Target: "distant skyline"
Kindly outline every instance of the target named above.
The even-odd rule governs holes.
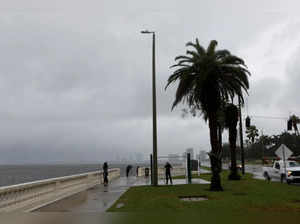
[[[126,1],[92,0],[82,1],[60,0],[45,1],[33,0],[22,1],[12,0],[2,0],[0,7],[0,132],[0,163],[49,163],[59,161],[67,163],[112,160],[118,155],[122,158],[131,153],[139,152],[148,156],[152,151],[151,57],[151,37],[139,34],[142,29],[155,30],[157,39],[157,97],[158,125],[158,155],[165,155],[182,152],[188,148],[194,148],[195,154],[202,150],[210,151],[208,125],[200,118],[189,117],[182,119],[180,107],[171,112],[176,86],[165,92],[164,88],[167,80],[172,71],[169,67],[174,64],[174,58],[187,50],[184,44],[197,38],[204,47],[213,39],[218,40],[218,49],[227,49],[244,59],[252,74],[250,78],[250,96],[246,98],[246,104],[242,114],[282,117],[287,117],[293,113],[300,115],[299,95],[300,75],[300,18],[299,14],[300,2],[294,1],[261,0],[245,1],[233,0],[221,1],[217,0],[191,1],[148,1],[138,0]],[[253,118],[251,122],[266,134],[279,134],[286,129],[286,120]],[[224,131],[224,142],[227,142],[227,131]]]

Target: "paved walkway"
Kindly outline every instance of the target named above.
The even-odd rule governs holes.
[[[141,186],[150,185],[150,179],[142,177],[132,177],[127,178],[123,177],[113,181],[109,186],[105,187],[103,185],[99,185],[89,190],[75,195],[52,204],[44,207],[37,210],[39,212],[103,212],[113,205],[114,202],[128,189],[132,186]],[[186,184],[186,179],[173,179],[173,185]],[[201,179],[193,179],[192,182],[194,184],[209,184],[209,182]],[[165,180],[159,180],[159,185],[165,185]]]

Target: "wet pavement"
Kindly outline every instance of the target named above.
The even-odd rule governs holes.
[[[245,167],[245,171],[246,173],[250,173],[254,175],[253,176],[254,179],[265,180],[264,176],[263,178],[262,165],[247,165],[246,163]],[[228,164],[226,163],[227,164],[223,164],[222,167],[224,169],[228,169]],[[205,166],[210,167],[210,164],[209,163],[205,163]],[[276,179],[272,179],[272,181],[277,182],[280,180],[278,179],[279,180]]]
[[[262,165],[245,165],[245,171],[246,173],[250,173],[253,174],[253,178],[256,179],[261,180],[265,180],[265,176],[264,178],[263,173]],[[271,182],[278,182],[281,180],[278,178],[273,178],[272,177]],[[222,166],[225,168],[229,168],[225,166],[227,166],[227,165]]]
[[[253,178],[256,179],[260,179],[262,180],[266,178],[263,177],[262,166],[263,165],[245,165],[245,172],[253,174]]]
[[[150,185],[150,178],[129,176],[129,178],[123,177],[118,178],[120,179],[115,180],[106,187],[102,185],[98,185],[95,187],[86,191],[77,194],[44,207],[35,211],[40,212],[104,212],[115,203],[123,193],[133,186],[143,186]],[[173,185],[188,184],[186,179],[173,179]],[[210,182],[200,179],[192,179],[192,184],[209,184]],[[159,185],[165,185],[165,179],[159,179]],[[208,171],[203,171],[200,173],[204,173]]]

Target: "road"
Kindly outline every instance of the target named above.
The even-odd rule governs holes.
[[[265,178],[263,176],[262,169],[262,165],[250,165],[246,164],[245,167],[245,172],[253,174],[255,179],[259,179],[264,180]],[[208,162],[202,162],[202,165],[209,167],[210,167],[210,163]],[[228,164],[226,163],[225,165],[225,162],[222,166],[223,169],[228,169]],[[279,180],[275,179],[271,180],[273,181],[277,181],[276,182],[280,180],[278,179]]]

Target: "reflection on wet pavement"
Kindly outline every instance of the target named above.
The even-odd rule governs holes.
[[[150,178],[129,176],[130,178],[122,177],[114,181],[107,186],[99,185],[93,188],[57,202],[44,207],[37,210],[39,212],[59,212],[63,211],[68,212],[103,212],[109,208],[122,194],[132,186],[141,186],[150,185]],[[183,184],[187,183],[187,179],[173,179],[173,185]],[[201,179],[193,179],[192,182],[194,184],[210,184],[206,181]],[[161,179],[159,181],[159,185],[165,185],[165,180]]]

